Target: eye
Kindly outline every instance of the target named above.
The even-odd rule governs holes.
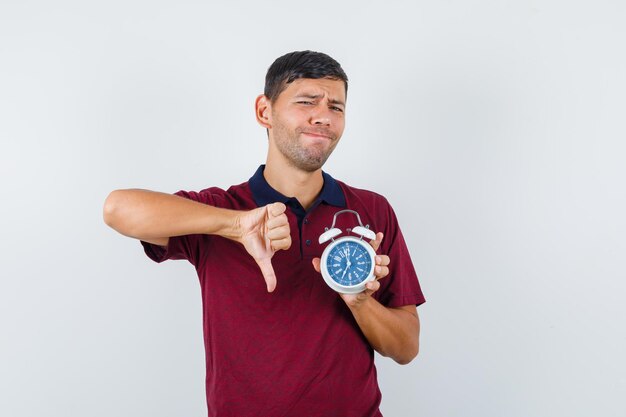
[[[343,109],[340,108],[335,106],[333,106],[330,108],[336,111],[343,112]]]
[[[299,101],[296,103],[303,104],[312,104],[312,102],[308,101]]]

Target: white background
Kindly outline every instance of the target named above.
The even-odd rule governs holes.
[[[267,2],[112,1],[106,2],[1,0],[0,7],[0,231],[0,416],[206,416],[200,294],[194,268],[186,262],[153,263],[144,255],[139,243],[110,230],[102,221],[102,205],[110,190],[135,187],[170,192],[236,184],[247,180],[265,159],[266,135],[254,120],[253,101],[262,90],[266,69],[276,57],[294,50],[312,49],[330,54],[340,62],[350,78],[346,134],[324,169],[339,180],[384,194],[395,207],[428,302],[419,308],[422,321],[421,355],[406,367],[377,356],[385,416],[473,417],[477,416],[626,416],[625,252],[626,10],[623,2],[613,1]]]

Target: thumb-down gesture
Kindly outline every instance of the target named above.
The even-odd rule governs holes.
[[[290,248],[291,244],[290,228],[287,217],[285,213],[286,207],[283,203],[276,202],[247,212],[240,216],[239,223],[241,234],[240,241],[244,246],[246,250],[254,259],[258,265],[266,282],[268,292],[272,292],[276,287],[277,282],[271,259],[276,251],[281,249],[286,250]]]

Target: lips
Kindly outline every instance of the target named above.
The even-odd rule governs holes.
[[[308,131],[303,131],[302,134],[305,134],[314,137],[323,138],[331,140],[333,139],[332,135],[326,132]]]

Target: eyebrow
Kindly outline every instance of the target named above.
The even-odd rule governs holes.
[[[322,97],[322,95],[309,94],[303,93],[304,94],[299,94],[294,98],[303,98],[314,99],[312,100],[318,99]],[[345,107],[345,103],[340,100],[334,99],[330,99],[329,102],[333,104],[339,104]]]

